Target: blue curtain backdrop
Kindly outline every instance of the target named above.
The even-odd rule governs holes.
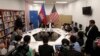
[[[29,15],[30,13],[30,22],[33,24],[34,28],[38,28],[40,20],[39,19],[38,15],[38,11],[30,11]]]

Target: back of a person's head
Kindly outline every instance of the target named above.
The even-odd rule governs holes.
[[[67,46],[69,46],[69,41],[66,39],[62,39],[62,45]]]
[[[77,40],[76,36],[72,35],[70,37],[70,41],[73,43],[75,43]]]
[[[83,31],[79,31],[78,34],[79,38],[83,38],[84,36],[84,32]]]
[[[75,22],[75,27],[77,27],[77,22]]]
[[[27,36],[24,36],[24,41],[25,43],[29,43],[31,38],[29,35],[25,35]]]
[[[79,24],[79,28],[82,29],[82,24]]]
[[[18,30],[18,27],[14,27],[14,31]]]
[[[45,34],[42,39],[44,44],[48,44],[49,39]]]
[[[22,38],[22,36],[18,35],[15,36],[15,41],[20,41]]]
[[[74,31],[77,32],[78,32],[78,28],[76,27],[74,27]]]
[[[68,23],[65,25],[70,26],[70,24]]]

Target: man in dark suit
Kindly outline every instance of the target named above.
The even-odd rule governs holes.
[[[90,20],[89,22],[89,26],[87,27],[86,28],[86,33],[85,34],[87,38],[85,48],[86,53],[91,55],[92,56],[93,56],[93,42],[96,38],[98,35],[98,29],[96,25],[95,26],[95,21],[94,20]]]
[[[48,37],[44,36],[46,37],[43,37],[42,41],[43,39],[43,45],[40,45],[38,51],[39,49],[39,55],[42,56],[54,56],[54,51],[53,46],[48,45]]]
[[[22,20],[22,18],[21,17],[17,15],[16,18],[17,18],[14,23],[14,27],[21,28],[21,30],[24,26]]]

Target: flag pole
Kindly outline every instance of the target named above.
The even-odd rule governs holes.
[[[53,28],[51,26],[51,18],[49,24],[49,29]]]

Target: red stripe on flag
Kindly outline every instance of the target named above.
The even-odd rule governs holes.
[[[52,13],[51,13],[50,17],[49,17],[52,22],[55,22],[59,17],[58,13],[56,12]]]

